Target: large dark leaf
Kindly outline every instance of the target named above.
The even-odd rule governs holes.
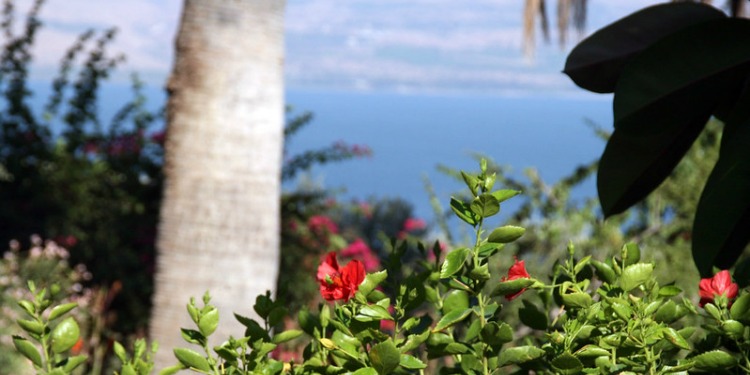
[[[720,19],[687,27],[664,38],[645,50],[628,64],[623,70],[616,87],[613,107],[614,111],[615,128],[634,134],[660,133],[662,125],[653,120],[655,115],[661,121],[685,122],[704,112],[706,107],[716,107],[718,102],[736,98],[737,90],[742,87],[750,62],[750,19]],[[700,103],[705,103],[697,108]]]
[[[600,161],[598,177],[598,192],[605,217],[620,213],[646,196],[668,176],[698,135],[706,122],[720,104],[735,101],[750,66],[750,20],[723,19],[692,26],[662,39],[633,59],[623,71],[615,93],[614,105],[615,115],[615,130]]]
[[[706,124],[711,112],[707,111],[690,123],[678,128],[674,126],[664,129],[661,133],[648,136],[633,136],[619,130],[615,130],[609,140],[599,163],[599,169],[597,175],[597,185],[598,193],[604,215],[608,217],[622,212],[645,197],[658,186],[668,176],[690,147]]]
[[[693,3],[672,3],[652,6],[634,13],[596,32],[576,46],[571,52],[567,59],[564,71],[576,84],[585,89],[601,93],[613,92],[617,81],[623,68],[630,59],[661,38],[687,26],[707,21],[726,17],[722,12],[711,6]]]
[[[746,90],[729,116],[723,133],[719,159],[707,181],[699,202],[694,223],[693,244],[693,257],[702,276],[707,277],[712,274],[712,265],[724,270],[731,267],[739,257],[750,239],[750,90]]]

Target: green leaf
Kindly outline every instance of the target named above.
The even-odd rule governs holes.
[[[427,367],[427,365],[419,359],[413,356],[406,354],[401,354],[400,361],[400,366],[410,370],[418,370],[423,369]]]
[[[131,364],[127,363],[125,365],[124,363],[121,369],[120,374],[121,375],[137,375],[137,373],[136,371]]]
[[[578,357],[584,357],[582,358],[592,357],[609,356],[611,353],[607,350],[592,344],[590,344],[583,347],[574,354]]]
[[[662,327],[662,333],[667,340],[672,344],[677,347],[682,349],[689,350],[691,349],[690,344],[674,329],[670,327]]]
[[[503,296],[517,293],[526,288],[534,284],[534,280],[529,278],[519,278],[519,279],[504,281],[499,282],[496,287],[492,290],[491,296]]]
[[[314,331],[320,326],[320,322],[318,318],[305,309],[301,309],[298,314],[298,320],[300,328],[306,333],[311,336],[314,336]]]
[[[198,323],[198,327],[202,335],[206,337],[210,336],[213,332],[217,329],[219,321],[219,313],[218,309],[214,308],[201,316]]]
[[[668,301],[658,308],[653,317],[657,322],[663,322],[668,324],[673,322],[680,317],[677,310],[677,306],[672,300],[668,300]]]
[[[508,324],[503,322],[504,323],[499,324],[496,322],[489,322],[482,328],[481,333],[481,337],[483,342],[494,347],[499,347],[499,346],[509,342],[513,340],[513,335],[512,330]]]
[[[471,313],[473,309],[466,309],[462,311],[460,310],[454,310],[449,313],[445,314],[438,322],[432,332],[438,332],[443,330],[463,320],[468,317]]]
[[[543,356],[546,352],[539,348],[532,346],[520,346],[518,347],[509,348],[501,351],[498,361],[498,365],[502,366],[525,363]]]
[[[373,346],[369,353],[369,357],[373,367],[380,375],[391,374],[399,364],[401,360],[401,354],[392,341],[389,338],[389,340],[379,343]]]
[[[507,225],[495,229],[491,233],[488,238],[488,242],[497,243],[509,243],[514,241],[521,237],[525,233],[525,229],[522,227]]]
[[[181,364],[189,368],[193,368],[205,372],[210,372],[211,370],[210,366],[207,360],[202,356],[198,353],[190,349],[182,348],[175,348],[173,351],[175,356]]]
[[[750,223],[750,114],[735,111],[729,118],[725,126],[718,160],[707,181],[700,198],[696,211],[693,232],[692,252],[695,263],[703,277],[711,276],[713,266],[723,269],[730,268],[742,253],[750,239],[750,233],[747,229]],[[750,106],[750,90],[747,90],[739,102],[743,110],[748,111]]]
[[[476,177],[468,174],[463,171],[459,171],[466,185],[470,190],[472,193],[472,195],[477,195],[477,189],[479,185],[479,179]]]
[[[714,350],[699,355],[692,358],[694,361],[696,367],[702,370],[709,371],[720,371],[727,370],[737,365],[737,359],[728,353],[720,350]]]
[[[499,203],[493,195],[488,193],[485,193],[473,199],[470,205],[471,211],[481,218],[487,218],[492,216],[498,213],[500,209]]]
[[[30,342],[24,338],[19,336],[13,335],[13,341],[14,345],[17,351],[32,362],[35,366],[39,367],[43,367],[42,357],[35,345]]]
[[[206,343],[206,337],[202,335],[199,331],[185,328],[181,328],[181,337],[187,342],[193,344],[201,345],[201,347],[205,341]]]
[[[377,305],[367,305],[362,307],[354,318],[355,319],[364,322],[384,320],[393,320],[393,319],[387,309],[381,306]]]
[[[60,317],[73,309],[78,306],[78,304],[74,302],[70,303],[56,306],[51,310],[48,320],[52,321]]]
[[[639,262],[640,260],[641,254],[639,246],[637,244],[630,242],[632,243],[626,243],[623,247],[621,252],[622,256],[623,264],[624,266],[628,266]]]
[[[492,192],[492,194],[496,199],[499,203],[501,203],[511,198],[520,194],[521,194],[521,191],[517,190],[503,189]]]
[[[78,324],[72,317],[68,317],[57,325],[52,331],[50,337],[52,350],[56,353],[61,353],[68,350],[74,346],[80,337],[80,330]]]
[[[580,292],[576,292],[572,293],[566,293],[561,295],[564,305],[575,308],[585,308],[591,305],[593,301],[591,297],[588,293]]]
[[[519,309],[518,315],[522,323],[529,327],[533,329],[540,330],[546,330],[548,325],[548,319],[547,314],[539,309],[536,305],[531,302],[527,300],[523,300],[524,307]]]
[[[680,288],[673,285],[666,285],[668,286],[664,286],[659,289],[659,296],[666,297],[671,297],[679,295],[682,291]]]
[[[25,331],[31,334],[37,335],[38,336],[43,334],[46,326],[42,323],[34,320],[18,319],[16,321],[19,326]]]
[[[686,3],[665,4],[648,7],[621,19],[597,31],[581,42],[570,52],[563,71],[579,86],[590,91],[601,93],[613,92],[623,68],[633,57],[658,40],[687,26],[713,19],[726,18],[724,13],[711,6],[686,2]]]
[[[569,353],[563,353],[553,359],[550,363],[555,370],[559,373],[565,375],[579,374],[584,367],[582,362],[576,357]]]
[[[185,369],[187,367],[182,364],[178,364],[178,365],[171,366],[163,369],[159,372],[159,375],[171,375],[175,374],[180,371]]]
[[[294,339],[302,335],[304,331],[294,329],[290,329],[279,333],[274,335],[272,339],[273,343],[277,344],[289,341]]]
[[[378,373],[374,368],[370,367],[364,367],[366,368],[361,368],[353,372],[352,375],[377,375]]]
[[[430,330],[426,330],[419,334],[415,334],[409,335],[403,345],[401,346],[400,351],[403,353],[405,353],[415,349],[418,347],[428,339],[430,335]]]
[[[451,197],[450,206],[454,213],[462,220],[473,226],[477,224],[478,220],[477,216],[471,210],[468,204],[464,203],[453,197]]]
[[[468,293],[462,290],[451,290],[443,296],[443,303],[442,310],[443,314],[447,314],[453,311],[463,311],[469,308],[469,297]]]
[[[115,354],[119,360],[123,363],[124,363],[128,362],[128,358],[127,353],[125,349],[121,343],[117,341],[115,341],[113,345],[113,349]]]
[[[70,373],[74,371],[78,366],[86,361],[88,357],[85,355],[80,355],[76,356],[70,357],[66,359],[62,368],[65,372]]]
[[[19,301],[18,300],[18,304],[31,318],[35,317],[35,308],[33,304],[29,301],[23,300]]]
[[[360,284],[358,288],[358,292],[362,293],[365,297],[368,295],[381,283],[386,280],[388,275],[387,270],[383,270],[378,272],[366,274],[364,281]]]
[[[624,268],[620,280],[620,285],[623,290],[627,292],[639,286],[649,280],[653,273],[654,264],[641,263],[637,263]]]
[[[451,251],[447,254],[445,259],[441,267],[440,278],[447,278],[452,276],[461,270],[471,249],[465,248],[460,248]]]
[[[738,320],[750,320],[750,293],[744,293],[738,298],[734,301],[730,309],[730,314],[733,319]]]
[[[596,275],[598,276],[600,280],[609,284],[613,284],[616,280],[616,275],[614,271],[608,264],[601,262],[597,260],[591,260],[591,263],[594,267],[596,271]]]

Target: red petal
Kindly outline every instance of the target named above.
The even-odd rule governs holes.
[[[338,265],[335,252],[329,252],[323,262],[318,268],[317,273],[317,277],[318,281],[322,283],[325,282],[326,276],[331,276],[331,277],[339,275],[339,265]]]

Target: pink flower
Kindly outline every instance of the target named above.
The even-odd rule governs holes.
[[[308,228],[314,233],[319,235],[326,234],[338,234],[338,228],[336,224],[328,217],[323,215],[316,215],[308,218]]]
[[[366,243],[362,239],[358,238],[346,248],[341,251],[341,256],[358,259],[362,261],[366,271],[373,271],[378,269],[380,265],[380,260],[372,251]]]
[[[736,297],[739,289],[737,284],[732,283],[731,276],[727,270],[722,270],[716,274],[711,278],[705,278],[700,280],[699,289],[700,300],[699,304],[701,308],[707,303],[713,303],[716,295],[725,295],[730,300]],[[731,307],[731,300],[729,304]]]
[[[329,252],[324,260],[317,269],[317,279],[320,285],[320,292],[323,298],[328,301],[341,300],[347,301],[352,298],[358,289],[359,284],[361,284],[365,277],[365,272],[363,264],[357,260],[353,260],[343,267],[339,267],[335,252]]]
[[[509,269],[507,277],[503,277],[501,281],[509,281],[521,278],[531,278],[525,268],[525,261],[521,260],[520,262],[516,257],[515,262]],[[514,299],[523,293],[526,289],[524,288],[518,292],[511,294],[504,296],[510,301]]]
[[[424,220],[415,218],[407,218],[403,224],[403,231],[410,232],[421,230],[423,230],[426,228],[426,224]]]

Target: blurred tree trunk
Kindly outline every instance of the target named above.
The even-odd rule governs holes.
[[[177,363],[172,353],[174,346],[190,346],[181,340],[180,327],[194,327],[185,309],[190,296],[199,299],[208,289],[221,313],[219,328],[212,343],[225,340],[232,334],[239,338],[245,330],[234,320],[232,313],[255,317],[252,307],[256,295],[275,288],[279,261],[279,209],[284,107],[283,102],[283,0],[185,0],[176,46],[175,62],[168,85],[167,132],[165,163],[166,180],[157,241],[158,256],[150,334],[161,346],[156,360],[158,369]]]

